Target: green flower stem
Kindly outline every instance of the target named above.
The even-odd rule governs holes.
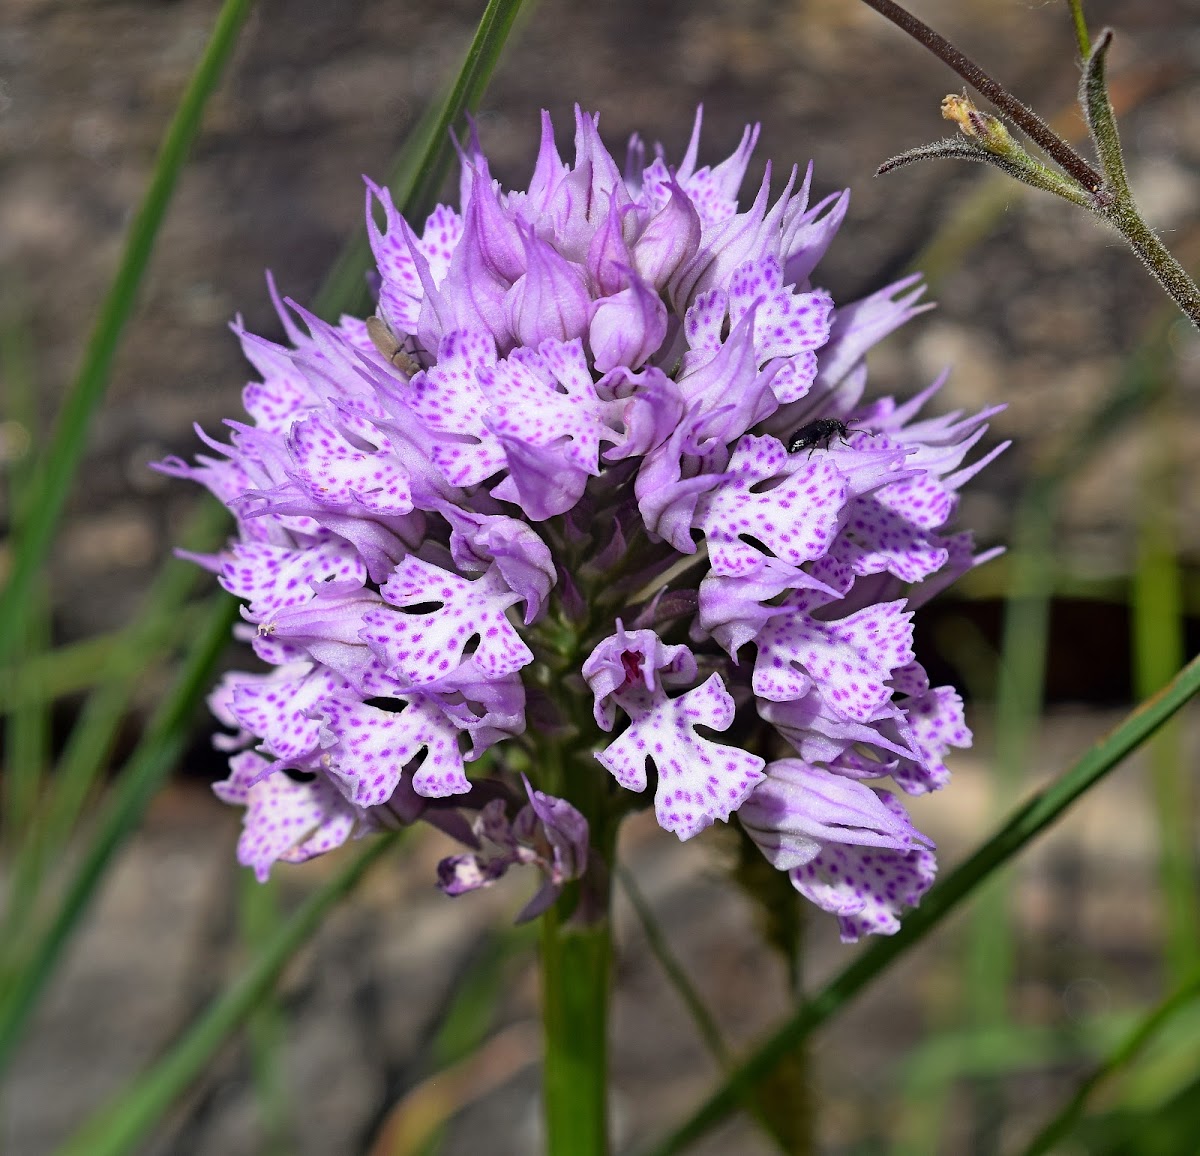
[[[542,919],[541,955],[544,1050],[543,1087],[547,1156],[608,1156],[607,1103],[607,1018],[611,971],[611,929],[607,915],[595,923],[574,925],[563,911],[575,902],[570,890]]]
[[[773,1068],[896,960],[921,941],[985,881],[1067,811],[1070,806],[1106,776],[1200,690],[1200,661],[1198,657],[1182,670],[1163,691],[1143,703],[1097,743],[1062,776],[1018,808],[1008,821],[972,856],[927,894],[919,907],[908,914],[899,932],[892,938],[877,940],[759,1046],[701,1107],[663,1141],[646,1151],[646,1156],[674,1156],[735,1112],[749,1089],[769,1075]]]
[[[1080,59],[1086,61],[1091,51],[1091,44],[1086,22],[1082,7],[1082,0],[1067,0],[1080,54]]]
[[[153,1066],[58,1149],[56,1156],[125,1156],[137,1147],[180,1095],[192,1084],[228,1037],[255,1012],[287,964],[321,924],[328,912],[356,886],[370,868],[396,843],[396,832],[375,837],[316,892],[274,933],[250,967],[236,980]]]
[[[253,0],[225,0],[207,47],[194,72],[163,141],[147,193],[133,221],[119,267],[90,338],[81,369],[61,408],[52,438],[38,462],[28,501],[29,515],[14,558],[12,572],[0,598],[0,662],[9,657],[25,631],[29,599],[38,588],[37,579],[54,537],[69,490],[84,452],[91,420],[103,399],[109,381],[112,362],[133,307],[179,175],[200,125],[203,111],[231,55]]]
[[[588,819],[591,853],[586,888],[579,882],[568,885],[553,907],[542,916],[540,964],[544,1044],[543,1091],[547,1156],[608,1156],[607,1083],[608,1062],[607,1043],[608,1004],[612,977],[611,908],[611,875],[619,815],[612,813],[608,777],[588,766],[586,774],[571,765],[586,747],[581,739],[568,743],[544,740],[534,757],[539,787],[566,799]]]
[[[1172,255],[1154,232],[1145,224],[1132,201],[1128,200],[1101,212],[1101,216],[1121,234],[1150,273],[1198,329],[1200,329],[1200,290],[1177,259]]]

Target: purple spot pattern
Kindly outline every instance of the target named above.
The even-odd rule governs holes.
[[[446,678],[460,664],[465,646],[474,639],[478,643],[472,661],[488,678],[499,678],[519,670],[533,660],[533,654],[504,614],[520,597],[509,588],[498,568],[490,569],[474,582],[411,556],[403,560],[380,591],[391,606],[402,608],[433,602],[441,603],[433,612],[404,614],[380,608],[364,615],[361,636],[393,675],[402,676],[417,686]]]
[[[548,114],[528,187],[504,190],[473,135],[464,145],[458,205],[437,207],[418,230],[402,219],[388,191],[367,181],[367,229],[376,264],[377,320],[324,321],[267,284],[286,339],[279,344],[232,326],[257,376],[242,391],[246,414],[190,464],[172,456],[156,468],[208,487],[236,516],[236,536],[222,552],[194,558],[245,603],[238,633],[270,671],[226,675],[209,700],[232,768],[217,794],[247,808],[240,856],[263,877],[275,861],[297,861],[378,826],[430,821],[466,845],[439,868],[439,884],[451,895],[485,886],[514,865],[535,866],[543,882],[521,917],[542,912],[568,878],[587,878],[587,820],[567,801],[538,792],[539,745],[571,718],[619,787],[642,792],[653,778],[659,824],[684,839],[735,813],[765,855],[814,901],[839,915],[845,935],[889,930],[932,878],[932,859],[893,796],[868,784],[881,779],[912,795],[944,786],[948,751],[971,741],[954,689],[931,686],[913,657],[911,611],[996,551],[977,553],[969,533],[947,531],[961,488],[1005,446],[974,452],[997,409],[923,416],[941,381],[911,398],[866,397],[866,354],[878,340],[926,308],[914,278],[836,308],[815,271],[847,211],[844,192],[810,204],[812,171],[765,169],[757,189],[741,190],[759,132],[751,126],[723,162],[699,167],[701,117],[679,162],[634,139],[623,171],[601,140],[597,116],[576,109],[574,160],[562,161]],[[791,745],[799,758],[764,761],[709,736],[732,728],[737,713]],[[523,794],[502,756],[469,782],[464,764],[526,732],[534,781]],[[789,455],[796,430],[832,417],[847,435]],[[604,771],[573,765],[563,793],[590,795],[573,776]]]
[[[789,456],[777,438],[745,436],[739,442],[719,487],[700,498],[694,523],[704,530],[714,574],[746,578],[759,572],[767,555],[757,546],[745,540],[747,536],[766,546],[774,556],[797,567],[828,552],[846,496],[846,483],[836,467],[823,458],[810,460]],[[779,478],[781,483],[760,493],[760,484]]]
[[[904,853],[830,842],[811,862],[789,871],[791,882],[798,892],[817,906],[838,917],[842,941],[851,944],[867,934],[894,934],[899,927],[899,915],[905,908],[916,906],[933,881],[936,873],[936,860],[931,850],[920,846]],[[903,812],[903,806],[890,793],[880,791],[879,795],[890,808]]]
[[[328,420],[317,414],[311,414],[297,421],[291,428],[288,444],[297,479],[313,497],[324,505],[359,508],[376,515],[403,515],[414,509],[407,475],[395,456],[387,450],[371,450],[358,448]]]
[[[230,778],[214,784],[214,791],[223,801],[246,808],[237,854],[239,863],[253,869],[259,881],[266,881],[274,862],[300,863],[343,845],[358,823],[357,813],[332,783],[319,777],[307,782],[295,782],[281,770],[268,772],[269,762],[253,752],[241,752],[230,759]]]
[[[800,592],[789,596],[780,607],[781,613],[769,619],[757,640],[758,654],[753,676],[753,690],[761,698],[780,702],[802,697],[815,683],[830,710],[841,718],[867,723],[892,695],[887,681],[893,670],[913,661],[911,614],[904,611],[902,601],[872,605],[840,619],[820,620],[808,612],[823,596]]]
[[[743,803],[756,783],[762,781],[764,760],[739,749],[714,742],[697,733],[695,727],[702,725],[718,731],[726,730],[734,719],[734,703],[719,674],[713,674],[701,685],[672,700],[660,691],[645,714],[633,720],[627,730],[595,756],[622,787],[639,793],[647,788],[647,761],[652,761],[658,775],[654,809],[660,826],[686,841],[719,819],[725,821]]]
[[[314,710],[320,720],[320,765],[339,785],[353,804],[366,808],[384,803],[394,794],[406,766],[422,752],[427,756],[412,776],[412,787],[421,797],[438,798],[463,793],[470,789],[458,743],[458,730],[430,696],[414,695],[397,711],[386,711],[353,700],[327,699]]]

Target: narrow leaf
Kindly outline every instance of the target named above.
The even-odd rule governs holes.
[[[211,602],[209,613],[171,691],[154,716],[123,771],[79,867],[48,926],[28,948],[18,973],[9,983],[0,1003],[0,1069],[7,1063],[36,1002],[62,956],[63,949],[84,914],[114,854],[138,823],[148,803],[185,748],[194,707],[210,681],[237,615],[237,601],[223,593]]]
[[[0,597],[0,662],[10,657],[27,620],[27,607],[60,520],[63,507],[85,449],[89,425],[106,392],[114,356],[130,315],[179,174],[201,123],[203,111],[231,55],[253,0],[225,0],[211,37],[164,138],[147,193],[133,221],[116,275],[96,322],[81,367],[58,416],[55,430],[38,467],[31,489],[27,533],[21,537],[9,580]]]

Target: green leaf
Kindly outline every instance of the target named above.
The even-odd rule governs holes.
[[[908,914],[896,936],[876,941],[759,1046],[715,1092],[662,1142],[646,1150],[648,1156],[673,1156],[728,1118],[755,1083],[771,1073],[776,1063],[829,1019],[897,959],[922,940],[983,883],[1108,774],[1200,690],[1200,661],[1199,657],[1181,671],[1165,690],[1142,704],[1052,784],[1035,794],[973,855],[927,894],[919,907]]]

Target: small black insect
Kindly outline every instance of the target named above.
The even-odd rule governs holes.
[[[793,433],[787,444],[788,454],[797,453],[807,448],[810,454],[817,448],[827,448],[835,436],[847,445],[847,434],[855,432],[867,432],[852,429],[839,419],[833,418],[821,418],[810,422]]]

